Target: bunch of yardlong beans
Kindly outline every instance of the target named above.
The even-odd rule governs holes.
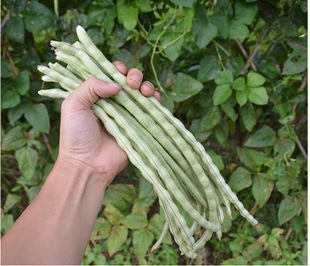
[[[165,212],[166,222],[162,234],[151,250],[158,248],[169,228],[182,253],[191,259],[197,256],[196,252],[204,246],[214,233],[221,239],[221,225],[224,219],[224,213],[220,204],[219,194],[222,198],[228,214],[231,219],[231,202],[240,213],[244,217],[254,226],[258,223],[244,207],[227,184],[203,147],[178,119],[173,116],[169,110],[164,107],[153,97],[145,97],[139,91],[131,89],[126,82],[126,77],[119,72],[107,59],[95,45],[82,27],[78,26],[76,30],[79,41],[72,45],[64,42],[50,41],[55,51],[56,59],[67,64],[66,68],[58,63],[49,63],[49,67],[38,66],[38,70],[45,75],[41,78],[45,82],[58,82],[63,89],[39,90],[40,95],[55,98],[65,98],[85,80],[92,76],[108,82],[115,82],[121,85],[123,89],[116,95],[107,99],[99,99],[92,107],[95,114],[103,123],[108,132],[115,138],[118,144],[127,154],[132,164],[136,166],[147,180],[151,182],[159,198],[159,203]],[[194,221],[190,229],[176,204],[176,200]],[[201,225],[205,230],[200,239],[195,240],[195,233]]]

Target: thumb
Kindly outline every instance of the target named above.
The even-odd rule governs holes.
[[[107,98],[117,94],[122,88],[119,84],[111,82],[106,82],[101,80],[94,77],[90,77],[77,88],[66,98],[67,104],[72,102],[75,108],[79,108],[84,107],[88,108],[97,101],[99,97],[103,98]]]

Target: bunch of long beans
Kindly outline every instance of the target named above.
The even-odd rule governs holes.
[[[169,110],[164,107],[153,97],[145,97],[139,91],[131,89],[126,82],[126,77],[119,72],[107,59],[95,45],[82,27],[78,26],[76,30],[79,41],[71,45],[64,42],[51,41],[51,45],[55,48],[56,59],[67,64],[66,68],[58,63],[49,63],[49,67],[38,66],[38,70],[45,75],[41,78],[45,82],[58,82],[64,90],[58,89],[43,90],[39,91],[40,95],[55,98],[65,98],[85,80],[93,76],[99,79],[120,84],[124,88],[116,95],[107,99],[99,99],[92,107],[95,114],[103,123],[108,132],[113,135],[119,145],[127,154],[130,160],[141,172],[146,179],[151,182],[159,198],[159,202],[165,213],[166,221],[162,234],[151,250],[157,249],[169,228],[181,250],[188,258],[195,258],[197,250],[201,249],[212,236],[213,232],[221,239],[221,225],[224,219],[224,214],[217,194],[221,195],[228,214],[231,218],[231,203],[239,210],[240,214],[248,220],[254,227],[258,223],[244,207],[227,184],[203,147],[178,119],[173,116]],[[182,207],[194,220],[193,225],[189,228],[176,203],[178,201]],[[199,226],[205,228],[203,235],[196,241],[193,235]]]

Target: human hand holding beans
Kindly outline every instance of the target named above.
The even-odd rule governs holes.
[[[120,84],[106,82],[93,77],[88,79],[81,85],[68,97],[64,101],[62,105],[60,135],[59,161],[71,164],[75,167],[90,167],[94,171],[99,174],[100,178],[108,179],[109,183],[112,181],[116,174],[120,172],[129,162],[126,153],[120,148],[115,140],[104,128],[102,123],[93,113],[90,106],[97,101],[99,97],[106,98],[117,94],[121,89]],[[148,81],[143,81],[143,73],[139,70],[135,68],[128,71],[127,66],[119,60],[113,63],[122,74],[127,75],[127,84],[134,89],[140,89],[141,93],[146,96],[153,96],[160,101],[160,94],[156,92],[152,83]]]

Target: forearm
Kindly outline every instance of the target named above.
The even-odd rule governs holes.
[[[58,161],[35,200],[29,206],[15,223],[6,235],[2,239],[2,264],[80,264],[92,231],[93,226],[101,206],[105,189],[108,183],[88,166],[81,164],[74,167]]]

